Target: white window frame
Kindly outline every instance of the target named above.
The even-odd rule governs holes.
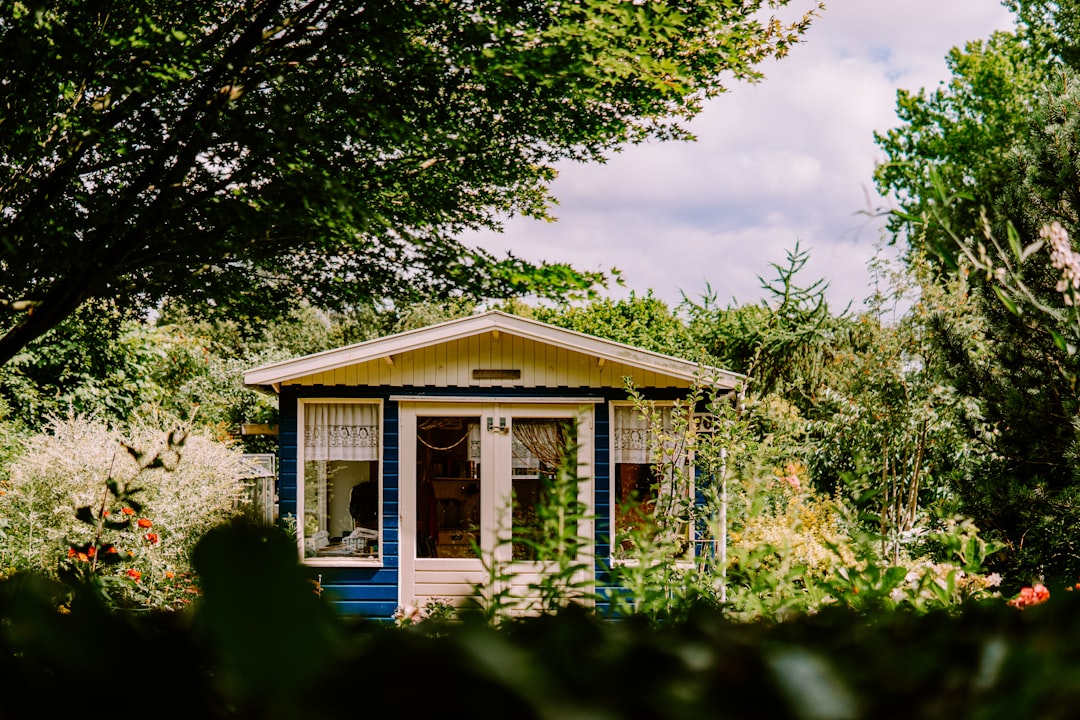
[[[296,533],[297,549],[300,559],[305,565],[321,567],[383,567],[385,555],[384,468],[385,407],[383,400],[378,398],[298,398],[297,403],[297,436]],[[378,556],[372,557],[305,557],[305,497],[306,493],[305,422],[305,406],[309,404],[364,404],[377,406],[378,430],[378,458],[376,465],[377,496],[379,505],[377,539]]]

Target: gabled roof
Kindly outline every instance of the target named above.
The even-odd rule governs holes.
[[[245,383],[250,386],[279,388],[280,384],[317,373],[336,369],[493,331],[498,331],[594,356],[598,359],[609,360],[689,381],[702,375],[700,366],[696,363],[491,309],[483,313],[360,343],[251,369],[244,374]],[[743,376],[720,368],[705,367],[704,377],[723,387],[734,388]]]

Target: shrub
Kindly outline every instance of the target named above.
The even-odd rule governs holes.
[[[199,433],[166,432],[160,419],[140,419],[125,434],[97,418],[77,415],[52,420],[46,432],[29,438],[20,457],[12,463],[4,495],[0,497],[0,515],[9,521],[0,540],[0,567],[8,570],[30,570],[54,578],[91,573],[103,580],[114,602],[144,606],[175,606],[192,593],[189,552],[208,530],[241,511],[245,488],[238,479],[240,458],[236,451]]]

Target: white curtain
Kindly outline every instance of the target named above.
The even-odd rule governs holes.
[[[306,403],[304,407],[305,461],[323,461],[344,460],[369,461],[378,459],[379,438],[378,405],[371,403]]]
[[[481,458],[481,442],[480,425],[479,421],[470,421],[468,424],[468,456],[470,461],[479,463]]]
[[[633,406],[620,406],[614,406],[613,432],[614,450],[613,463],[652,464],[656,461],[652,454],[653,440],[649,421]],[[658,407],[654,410],[659,414],[665,433],[670,433],[672,407]]]

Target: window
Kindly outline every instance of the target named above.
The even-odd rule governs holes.
[[[300,504],[303,519],[301,529],[305,558],[343,558],[378,559],[381,545],[381,489],[380,470],[381,404],[374,402],[303,402],[303,491]]]
[[[550,547],[559,541],[559,533],[564,532],[550,516],[544,518],[540,506],[549,507],[559,501],[557,484],[559,468],[564,465],[575,427],[570,420],[559,418],[523,418],[513,417],[512,422],[511,454],[512,458],[512,556],[514,560],[532,561],[547,559],[539,556],[540,548]]]
[[[655,542],[666,536],[676,543],[680,553],[689,548],[693,491],[693,474],[687,461],[686,424],[678,422],[676,407],[656,404],[649,419],[635,405],[613,405],[612,422],[612,462],[614,493],[615,556],[631,553],[634,549],[634,535],[642,534]]]

